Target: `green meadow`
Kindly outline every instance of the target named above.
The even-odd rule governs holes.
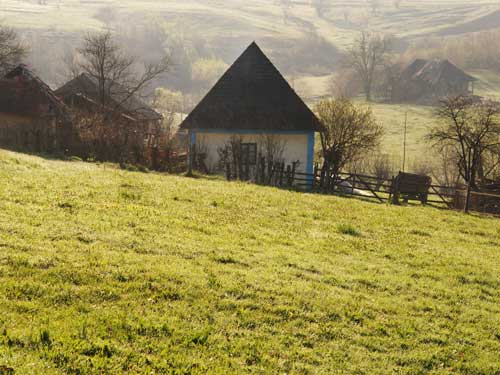
[[[52,160],[0,150],[0,373],[12,368],[16,374],[456,374],[500,374],[500,220],[418,206],[397,207],[332,196],[323,196],[220,180],[123,171],[112,165]]]

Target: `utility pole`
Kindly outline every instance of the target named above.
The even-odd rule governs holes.
[[[406,155],[407,137],[407,126],[408,114],[408,110],[406,110],[405,114],[404,131],[404,135],[403,154],[403,164],[402,171],[405,172],[406,162]]]
[[[468,214],[469,212],[471,195],[471,191],[472,175],[473,177],[472,171],[472,167],[473,163],[471,163],[472,153],[470,149],[469,148],[468,155],[468,161],[467,163],[469,167],[467,173],[468,177],[466,194],[464,208],[464,213]]]

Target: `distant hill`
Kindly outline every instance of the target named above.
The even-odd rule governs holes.
[[[500,27],[499,7],[488,0],[478,0],[473,3],[453,0],[438,2],[429,0],[411,1],[401,1],[400,7],[396,8],[392,0],[379,1],[380,6],[373,11],[365,0],[339,1],[324,1],[325,7],[315,7],[316,1],[236,0],[148,0],[0,0],[0,20],[21,30],[35,49],[34,65],[48,65],[41,55],[47,52],[47,45],[60,50],[54,59],[76,44],[83,33],[90,30],[113,29],[120,33],[133,35],[138,30],[145,29],[149,34],[151,26],[158,24],[187,49],[203,56],[214,56],[228,63],[232,62],[251,41],[256,40],[287,75],[304,76],[324,76],[336,68],[339,57],[362,28],[391,34],[398,38],[403,46],[412,41],[426,36],[439,35],[453,35]],[[54,83],[62,80],[59,65],[56,61],[53,71],[41,74]],[[154,37],[147,51],[136,50],[142,55],[165,47],[161,42],[155,43]]]

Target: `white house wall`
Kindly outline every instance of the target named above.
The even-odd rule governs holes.
[[[304,173],[311,173],[313,160],[312,159],[314,151],[314,132],[292,133],[283,132],[279,133],[241,133],[219,132],[198,130],[192,132],[191,143],[196,143],[198,149],[201,149],[207,153],[207,157],[205,163],[210,170],[216,171],[220,161],[219,150],[224,149],[229,143],[232,137],[240,137],[243,143],[257,143],[258,152],[263,152],[261,150],[263,139],[268,136],[272,136],[274,140],[279,140],[284,146],[282,157],[287,165],[299,161],[296,171]]]

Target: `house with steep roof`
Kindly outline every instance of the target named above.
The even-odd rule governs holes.
[[[455,65],[448,60],[432,60],[416,59],[403,71],[398,81],[392,91],[392,101],[401,103],[434,104],[438,103],[441,99],[448,96],[467,95],[474,95],[474,82],[478,80],[471,76]]]
[[[48,152],[65,151],[72,140],[73,135],[70,118],[65,105],[45,83],[32,71],[25,65],[19,65],[0,80],[0,147],[29,152]]]
[[[298,171],[304,173],[313,173],[315,135],[321,128],[320,122],[314,114],[292,88],[254,41],[242,54],[180,125],[181,129],[188,130],[192,153],[196,152],[197,161],[202,156],[204,166],[208,172],[220,173],[224,171],[222,158],[227,154],[226,150],[237,142],[240,160],[254,169],[260,156],[266,158],[268,162],[277,161],[296,165]]]
[[[75,119],[75,125],[81,137],[82,143],[80,147],[83,158],[91,156],[103,160],[135,163],[149,166],[156,169],[159,161],[159,146],[164,135],[162,124],[163,116],[156,111],[120,84],[115,82],[105,81],[104,90],[99,88],[98,80],[87,73],[82,73],[55,91],[56,95],[62,99],[70,109]]]
[[[104,104],[109,107],[115,109],[122,114],[130,117],[139,122],[148,122],[161,121],[164,117],[157,112],[129,90],[116,82],[106,81],[104,90],[100,90],[98,80],[87,73],[82,73],[59,88],[54,93],[70,105],[75,97],[86,98],[91,101],[101,103],[104,99]],[[102,91],[105,97],[101,99]]]

